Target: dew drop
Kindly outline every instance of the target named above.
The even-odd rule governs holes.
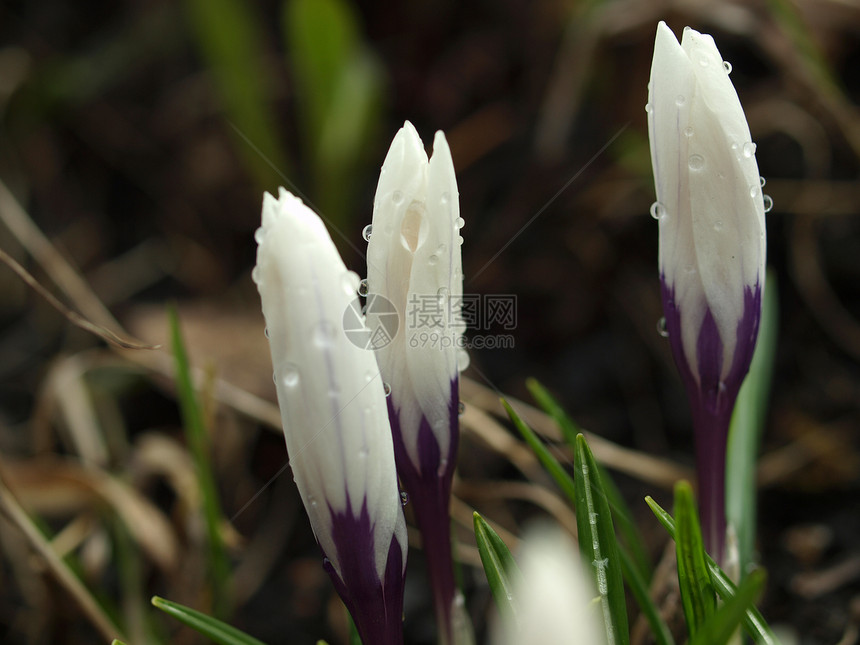
[[[710,62],[708,55],[704,52],[698,49],[694,57],[697,59],[699,65],[704,68],[709,66]]]
[[[666,339],[669,335],[669,331],[668,333],[666,318],[662,316],[657,322],[656,326],[658,334],[662,337]]]
[[[367,446],[362,446],[359,451],[359,457],[365,459],[369,457],[370,452]]]
[[[331,345],[335,338],[335,326],[329,321],[323,320],[315,327],[313,334],[313,338],[316,345],[322,347],[326,347]]]
[[[692,127],[690,126],[689,126],[684,129],[684,135],[689,138],[693,136],[694,131]]]
[[[448,460],[446,458],[442,458],[437,469],[437,476],[441,478],[446,474],[448,464]]]
[[[756,144],[752,142],[747,142],[743,144],[742,151],[744,157],[749,158],[753,156],[756,150]]]
[[[691,154],[688,160],[688,165],[690,169],[694,171],[698,171],[702,170],[705,164],[705,161],[702,155],[696,154]]]
[[[365,378],[366,382],[369,382],[373,380],[377,374],[373,371],[372,370],[368,370],[365,374]]]
[[[763,176],[759,178],[760,186],[763,187],[766,185],[766,180]]]
[[[264,334],[266,338],[269,338],[270,336],[270,334],[267,326],[266,328],[265,326],[264,330]]]
[[[383,381],[383,386],[384,396],[389,397],[391,393],[391,388],[389,384],[384,382]]]
[[[441,298],[442,299],[447,298],[449,294],[449,291],[447,287],[440,287],[437,291],[437,297]]]
[[[362,236],[364,240],[369,242],[371,237],[372,231],[372,226],[373,225],[369,224],[363,228],[362,232]]]
[[[405,491],[400,491],[400,497],[402,507],[407,505],[409,500],[408,493]]]
[[[458,244],[461,245],[464,243],[464,239],[462,236],[458,236]]]
[[[440,203],[444,205],[449,203],[450,201],[450,195],[448,192],[444,192],[440,197]]]
[[[659,221],[664,215],[664,210],[663,206],[659,201],[655,201],[650,208],[650,214],[652,218]]]
[[[754,198],[759,194],[760,190],[760,186],[755,184],[749,187],[749,193],[751,198]]]
[[[282,375],[280,380],[283,385],[287,387],[294,387],[299,383],[300,377],[298,366],[292,363],[288,363],[283,366],[281,371]]]
[[[458,404],[458,416],[462,416],[465,412],[466,408],[466,406],[464,402],[460,401]]]
[[[308,497],[308,501],[310,505],[312,508],[316,508],[318,504],[317,501],[314,496],[310,495]]]
[[[468,353],[464,348],[459,349],[457,354],[458,370],[460,373],[467,369],[470,363],[470,357]]]
[[[723,66],[727,74],[731,74],[732,70],[732,66],[730,62],[728,61],[723,61]]]
[[[394,191],[392,194],[392,202],[396,205],[398,205],[402,203],[404,199],[403,195],[401,191]]]
[[[455,222],[455,224],[458,229],[463,228],[465,224],[465,220],[461,217],[458,217]]]
[[[773,199],[767,194],[763,195],[764,207],[764,212],[767,213],[771,211],[773,207]]]
[[[258,245],[261,244],[265,236],[265,231],[263,227],[260,227],[255,230],[254,237],[255,241]]]
[[[723,227],[723,223],[721,221],[717,221],[716,223],[715,221],[714,227],[713,227],[716,232],[718,232],[722,231]]]
[[[650,114],[652,111],[652,107],[650,103],[646,103],[645,108],[646,113]]]
[[[434,254],[433,254],[429,256],[428,260],[428,264],[431,266],[435,266],[438,262],[438,256]]]
[[[360,280],[357,291],[360,296],[364,297],[368,295],[369,289],[368,285],[368,281],[366,278]]]
[[[683,106],[686,101],[686,99],[684,95],[678,95],[675,100],[675,104],[679,107]]]
[[[251,274],[252,280],[255,284],[260,284],[261,281],[260,270],[259,266],[255,265],[255,266],[252,270]]]

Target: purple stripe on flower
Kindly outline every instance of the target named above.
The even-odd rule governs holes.
[[[448,411],[450,434],[448,450],[443,454],[427,419],[423,415],[417,433],[418,456],[419,464],[414,464],[410,459],[403,440],[404,428],[401,428],[399,416],[390,396],[388,402],[393,435],[395,458],[398,474],[408,495],[416,523],[422,536],[425,556],[433,590],[437,616],[442,616],[450,633],[441,636],[440,642],[451,643],[451,610],[456,592],[453,568],[449,506],[452,482],[459,439],[458,389],[459,380],[456,376],[451,383],[451,398]]]
[[[324,567],[352,617],[363,643],[385,645],[403,645],[402,617],[403,609],[404,565],[401,546],[394,537],[389,548],[384,578],[380,580],[375,563],[374,526],[371,522],[365,501],[357,518],[350,511],[351,505],[347,491],[346,512],[336,512],[330,509],[333,540],[336,546],[340,572],[336,571],[327,557],[324,561]]]
[[[722,560],[725,531],[725,467],[728,430],[735,401],[752,359],[761,315],[761,284],[744,290],[744,307],[742,316],[738,322],[731,366],[723,377],[724,340],[720,336],[715,320],[710,309],[706,310],[697,338],[696,355],[692,360],[685,353],[682,338],[682,313],[676,305],[673,290],[661,274],[661,293],[667,330],[674,359],[682,377],[691,407],[695,432],[697,468],[699,479],[698,494],[704,541],[707,549],[717,561]],[[694,376],[692,365],[697,369]]]

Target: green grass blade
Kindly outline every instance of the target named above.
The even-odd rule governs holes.
[[[662,617],[650,595],[647,584],[633,561],[623,548],[619,547],[619,555],[621,559],[622,573],[624,579],[632,593],[642,613],[648,622],[656,645],[675,645],[670,629]]]
[[[755,535],[757,512],[756,466],[761,436],[766,422],[769,395],[773,373],[778,331],[778,314],[777,285],[772,271],[768,276],[764,293],[763,308],[758,338],[749,372],[740,390],[732,417],[727,449],[726,484],[726,507],[727,519],[737,535],[741,579],[754,565]]]
[[[778,640],[758,610],[753,606],[745,611],[742,623],[746,631],[753,639],[755,643],[763,645],[780,645]],[[729,578],[708,555],[706,560],[712,585],[714,589],[723,601],[728,601],[736,595],[738,589]],[[676,536],[676,522],[654,499],[649,496],[644,499],[657,518],[674,540]]]
[[[576,449],[574,455],[574,475],[577,498],[575,505],[580,549],[584,562],[589,563],[599,596],[601,610],[606,636],[607,645],[626,645],[629,641],[629,631],[622,575],[622,566],[611,513],[596,463],[584,437],[580,434],[576,439]]]
[[[220,645],[265,645],[263,642],[221,621],[193,609],[157,596],[151,599],[152,605]]]
[[[691,486],[686,482],[680,482],[675,486],[676,554],[680,593],[690,638],[694,637],[714,612],[716,603],[716,599],[709,575],[701,532]]]
[[[695,638],[690,641],[690,645],[726,645],[737,631],[746,611],[753,606],[763,589],[766,577],[764,571],[756,570],[738,587],[736,594],[719,608],[702,626]]]
[[[200,488],[207,535],[207,558],[213,594],[213,610],[216,616],[227,616],[230,610],[229,590],[230,580],[230,566],[220,532],[222,517],[215,480],[210,463],[209,436],[201,409],[193,386],[188,359],[175,308],[171,306],[168,311],[171,334],[171,341],[176,367],[176,382],[186,439],[194,461],[197,480]]]
[[[572,504],[576,505],[576,498],[574,481],[530,427],[524,422],[520,418],[510,405],[505,399],[500,399],[514,425],[537,457],[544,468],[556,482],[559,487]]]
[[[517,615],[514,603],[515,582],[521,575],[517,565],[505,543],[479,513],[475,512],[473,518],[475,536],[482,563],[493,597],[501,615],[511,617],[516,623]]]
[[[280,184],[279,174],[288,175],[287,160],[282,148],[278,145],[277,122],[271,107],[267,81],[264,51],[262,45],[264,32],[254,11],[256,3],[248,3],[241,0],[186,0],[187,13],[192,33],[211,72],[227,118],[235,127],[241,140],[237,141],[238,149],[248,169],[264,189],[272,190]]]
[[[640,574],[647,582],[651,579],[652,567],[639,530],[632,518],[630,509],[603,465],[598,463],[601,480],[612,510],[616,525],[629,549]],[[530,377],[526,382],[527,387],[537,403],[559,426],[565,440],[572,450],[576,449],[576,436],[583,431],[569,416],[553,396],[540,382]]]

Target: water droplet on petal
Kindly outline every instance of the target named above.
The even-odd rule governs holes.
[[[658,200],[652,203],[650,210],[650,214],[652,218],[659,221],[664,215],[664,210],[663,206]]]
[[[428,260],[428,264],[431,266],[435,266],[438,262],[438,256],[434,254],[433,254],[429,256]]]
[[[396,205],[398,205],[402,203],[404,199],[403,195],[401,191],[394,191],[392,194],[392,202]]]
[[[281,382],[284,386],[293,387],[297,385],[299,381],[299,370],[296,364],[290,363],[286,363],[281,370],[282,375],[281,378]]]
[[[678,95],[675,100],[676,105],[679,107],[683,106],[686,101],[686,99],[684,95]]]
[[[449,203],[450,201],[450,195],[448,192],[444,192],[440,197],[440,203],[444,205]]]
[[[662,337],[666,338],[669,336],[666,319],[665,317],[661,317],[657,322],[656,326],[658,334]]]
[[[690,126],[689,126],[684,129],[684,135],[689,138],[693,136],[694,131],[692,127]]]
[[[390,396],[391,392],[391,388],[389,384],[384,382],[383,383],[383,388],[384,394],[386,397]]]
[[[715,231],[719,232],[723,229],[723,225],[721,221],[717,221],[716,223],[715,221],[714,227],[713,227]]]
[[[270,336],[269,332],[268,327],[265,327],[264,330],[264,334],[266,338],[269,338]]]
[[[465,221],[462,217],[458,217],[455,222],[455,226],[459,229],[464,227],[465,223]]]
[[[760,186],[755,184],[749,187],[749,193],[751,198],[756,198],[760,191]]]
[[[763,195],[764,207],[764,212],[767,213],[771,211],[773,207],[773,199],[767,194]]]
[[[694,56],[697,60],[698,64],[702,67],[707,67],[710,63],[709,57],[706,53],[701,50],[696,50]]]
[[[330,346],[334,340],[336,332],[334,324],[327,320],[323,320],[315,327],[313,334],[313,338],[316,345],[322,347]]]
[[[646,103],[645,108],[646,113],[650,114],[652,111],[652,107],[650,103]]]
[[[358,295],[364,297],[368,295],[369,289],[368,285],[368,281],[366,278],[360,280],[358,287]]]
[[[723,61],[723,66],[727,74],[731,74],[732,70],[732,66],[730,62],[728,61]]]
[[[763,176],[759,178],[760,186],[763,187],[766,185],[766,180]]]
[[[753,156],[756,150],[756,144],[752,142],[747,142],[743,144],[742,153],[745,158],[749,158]]]
[[[458,404],[458,416],[462,416],[465,412],[466,408],[466,406],[464,402],[460,401]]]
[[[309,505],[313,508],[316,508],[318,504],[317,501],[314,496],[310,495],[308,497],[308,501]]]
[[[362,232],[362,236],[364,240],[369,242],[371,237],[372,231],[372,226],[373,225],[369,224],[363,228]]]
[[[407,505],[409,500],[408,493],[405,491],[400,491],[400,497],[402,507]]]
[[[263,227],[260,227],[255,230],[254,237],[255,241],[258,245],[261,244],[265,236],[265,231]]]
[[[359,451],[359,457],[365,459],[369,457],[370,452],[367,446],[362,446]]]
[[[462,348],[458,350],[457,356],[458,366],[458,371],[462,372],[467,369],[470,363],[470,357],[468,353],[465,349]]]
[[[464,243],[464,239],[462,236],[458,236],[458,244],[461,245]]]
[[[261,280],[260,271],[260,267],[255,265],[251,273],[252,281],[256,284],[260,284]]]
[[[688,165],[690,169],[694,171],[698,171],[702,170],[705,164],[705,161],[702,155],[696,154],[691,154],[688,160]]]

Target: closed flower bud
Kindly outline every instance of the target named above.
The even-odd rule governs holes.
[[[343,326],[344,313],[356,297],[358,277],[346,269],[322,221],[296,197],[281,189],[279,199],[265,193],[261,226],[256,235],[259,246],[253,275],[261,296],[290,465],[317,540],[326,557],[325,566],[335,586],[350,611],[365,643],[401,643],[403,588],[407,543],[383,385],[373,352],[358,347],[346,337]]]
[[[763,194],[750,133],[738,96],[730,80],[729,71],[711,37],[686,27],[680,44],[663,21],[657,29],[647,108],[650,145],[657,197],[651,213],[659,222],[659,265],[666,328],[676,363],[685,383],[696,426],[700,482],[700,498],[703,514],[720,516],[704,537],[719,560],[724,531],[723,486],[726,434],[735,399],[752,359],[760,319],[766,247]]]
[[[368,255],[368,303],[381,296],[391,303],[400,316],[400,326],[390,343],[376,350],[383,378],[390,387],[389,405],[398,471],[409,498],[422,536],[435,591],[437,612],[443,631],[443,643],[450,638],[450,613],[455,591],[451,559],[448,506],[459,435],[458,414],[458,362],[462,352],[462,329],[458,309],[462,295],[461,244],[458,194],[452,159],[443,133],[436,133],[432,158],[428,161],[421,139],[408,121],[394,139],[384,163],[376,193]]]

